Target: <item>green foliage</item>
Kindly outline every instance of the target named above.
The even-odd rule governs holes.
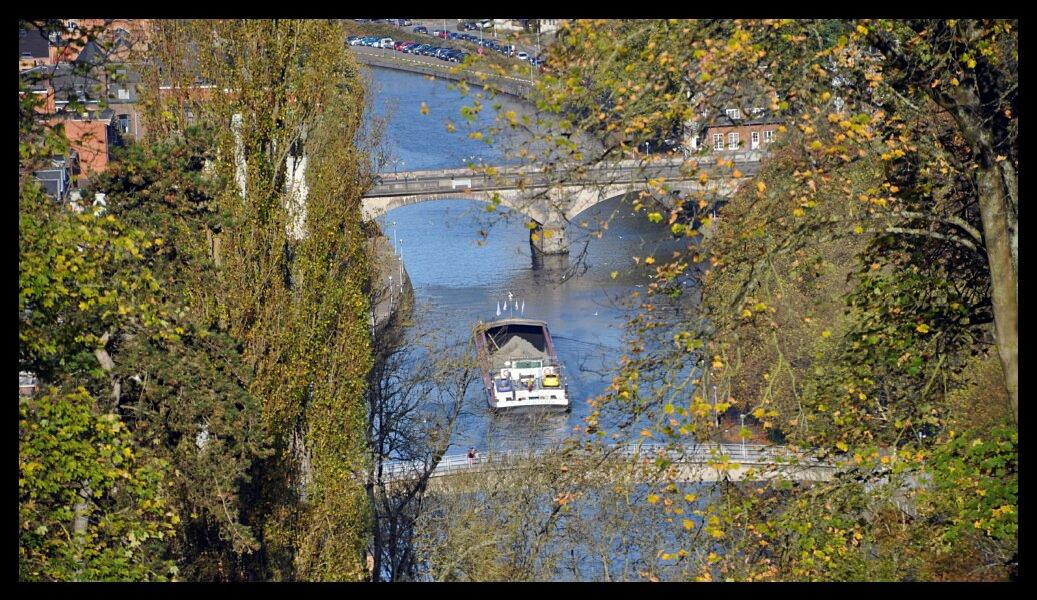
[[[698,159],[684,161],[687,174],[701,173],[703,191],[667,205],[673,214],[650,211],[649,220],[676,234],[673,224],[707,223],[706,210],[723,200],[722,216],[706,241],[695,240],[658,268],[630,328],[634,335],[609,393],[593,402],[586,432],[603,437],[601,417],[611,411],[619,422],[649,418],[656,426],[641,433],[687,442],[719,437],[712,407],[700,390],[707,381],[729,392],[722,406],[749,415],[747,425],[846,462],[846,469],[830,483],[762,489],[758,495],[730,488],[701,514],[723,550],[694,570],[702,578],[789,579],[880,579],[973,577],[935,548],[914,540],[945,536],[944,519],[989,523],[991,529],[955,530],[956,553],[998,565],[979,576],[1002,578],[1013,553],[1014,482],[1010,466],[974,479],[995,503],[954,510],[952,486],[935,482],[961,450],[945,434],[973,411],[962,404],[988,401],[968,388],[980,358],[996,348],[1004,377],[989,396],[1011,400],[990,412],[999,416],[1015,405],[1015,238],[1017,146],[1016,22],[989,20],[832,21],[767,19],[723,21],[574,21],[565,28],[550,56],[553,73],[539,84],[540,109],[566,116],[557,133],[585,130],[597,133],[606,149],[590,160],[638,157],[631,142],[709,122],[726,108],[761,109],[782,122],[755,179],[731,195],[704,185],[717,179],[742,179],[721,156],[715,173],[704,172]],[[1012,431],[997,427],[974,432],[997,448],[990,464],[1013,462]],[[671,289],[683,279],[702,283],[702,310],[695,310]]]
[[[920,503],[931,513],[939,516],[939,532],[938,539],[941,553],[968,551],[968,543],[977,535],[1007,546],[1009,553],[1016,542],[1018,531],[1018,433],[1013,427],[999,426],[984,434],[971,431],[960,433],[952,431],[948,442],[935,448],[929,462],[933,485],[921,495]],[[1001,559],[1010,558],[1010,553]]]
[[[346,47],[341,24],[316,20],[220,21],[163,22],[156,31],[162,63],[179,67],[148,76],[172,81],[174,89],[169,95],[149,98],[151,123],[158,139],[176,137],[185,130],[186,107],[212,133],[209,201],[191,207],[210,229],[206,234],[213,275],[185,288],[185,293],[202,296],[194,306],[205,315],[203,322],[240,342],[243,385],[259,404],[257,414],[244,409],[269,439],[274,453],[253,465],[248,501],[251,534],[264,541],[251,577],[336,580],[362,578],[367,522],[366,494],[353,474],[364,470],[363,391],[370,362],[366,269],[360,220],[360,181],[367,181],[368,157],[349,142],[357,138],[364,104],[359,72]],[[305,206],[291,195],[286,158],[303,153],[307,156]],[[200,97],[190,89],[199,79],[229,93]],[[243,197],[236,179],[240,151],[244,152],[246,191]],[[229,123],[240,114],[239,138]]]
[[[179,517],[170,507],[166,485],[169,468],[165,461],[142,457],[131,433],[117,414],[96,412],[94,399],[82,388],[66,393],[53,388],[39,397],[19,401],[19,572],[22,580],[65,581],[148,581],[175,578],[177,570],[167,553],[167,541],[174,536]],[[83,519],[82,531],[75,528],[75,519]]]

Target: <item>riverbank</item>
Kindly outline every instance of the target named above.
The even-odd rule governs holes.
[[[376,335],[400,317],[408,315],[413,305],[413,285],[400,257],[395,250],[392,241],[382,233],[375,222],[370,222],[366,247],[369,259],[370,279],[371,323],[372,333]]]
[[[509,75],[502,75],[483,70],[457,69],[457,65],[440,60],[436,58],[401,53],[394,50],[359,46],[350,47],[358,61],[365,65],[409,72],[424,75],[429,75],[452,81],[464,80],[467,84],[482,87],[489,84],[499,92],[527,101],[533,92],[533,80]],[[479,79],[484,76],[484,80]]]

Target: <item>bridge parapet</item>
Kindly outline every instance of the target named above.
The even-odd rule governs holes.
[[[615,457],[628,460],[640,458],[647,463],[659,457],[665,457],[679,469],[679,475],[690,480],[697,479],[710,480],[728,474],[732,479],[759,478],[765,479],[777,476],[813,480],[827,479],[836,471],[837,465],[819,460],[805,452],[793,452],[786,447],[749,444],[703,444],[674,448],[661,444],[645,444],[637,446],[630,445],[613,449]],[[432,471],[430,478],[440,478],[473,473],[514,469],[527,465],[548,451],[537,453],[526,451],[503,451],[478,456],[470,462],[465,454],[444,456]],[[428,468],[423,463],[396,463],[384,466],[383,476],[387,480],[410,480]]]
[[[379,183],[371,188],[365,196],[362,207],[364,219],[370,220],[398,207],[431,200],[465,198],[496,203],[529,217],[535,224],[530,233],[530,242],[534,252],[540,255],[568,254],[567,225],[581,213],[606,200],[648,188],[650,181],[661,180],[677,192],[694,193],[708,189],[721,194],[731,192],[741,183],[758,172],[758,164],[751,155],[729,157],[744,178],[730,178],[730,170],[714,165],[705,167],[706,172],[728,177],[699,181],[698,172],[683,172],[685,159],[667,158],[640,161],[631,159],[595,166],[583,167],[576,177],[563,177],[558,174],[559,165],[553,165],[550,170],[524,165],[494,167],[494,174],[470,169],[423,170],[380,175]]]

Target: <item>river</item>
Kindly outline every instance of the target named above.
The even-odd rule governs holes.
[[[477,319],[495,319],[497,306],[512,294],[508,312],[528,317],[547,321],[567,375],[572,405],[571,413],[536,422],[515,415],[496,417],[490,413],[481,390],[473,389],[467,401],[465,416],[452,439],[451,454],[472,446],[482,451],[525,445],[531,441],[537,446],[561,440],[588,414],[587,400],[604,391],[622,352],[624,323],[629,314],[617,302],[651,281],[631,257],[672,250],[674,243],[661,228],[636,215],[618,198],[588,210],[576,220],[592,222],[615,211],[604,237],[590,240],[585,259],[586,271],[563,279],[558,270],[533,269],[528,231],[520,214],[487,214],[484,203],[460,198],[453,200],[427,202],[396,209],[379,219],[383,231],[400,250],[415,293],[415,322],[409,334],[416,343],[434,339],[442,345],[466,339]],[[384,138],[389,159],[382,171],[459,168],[471,161],[492,164],[507,164],[507,147],[516,141],[504,139],[492,145],[468,137],[461,118],[461,107],[470,103],[444,81],[414,74],[376,68],[372,70],[373,113],[380,118],[389,118]],[[495,115],[488,107],[475,119],[478,126],[490,125]],[[509,101],[509,109],[528,110],[515,101]],[[457,132],[447,133],[447,121],[457,124]],[[580,245],[581,234],[572,236]]]

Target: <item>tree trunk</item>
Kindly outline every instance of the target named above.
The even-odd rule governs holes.
[[[1018,421],[1018,293],[1017,270],[1012,251],[1012,238],[1016,233],[1017,223],[1013,223],[1007,211],[1007,197],[997,165],[989,165],[977,172],[977,183],[979,191],[979,202],[991,279],[991,293],[994,316],[996,343],[1015,420]]]

